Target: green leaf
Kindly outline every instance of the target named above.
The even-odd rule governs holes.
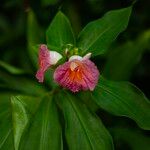
[[[12,110],[12,121],[13,125],[14,141],[14,145],[16,150],[18,150],[20,139],[22,135],[24,130],[28,123],[31,116],[31,111],[33,114],[37,108],[38,104],[39,106],[40,99],[31,97],[24,96],[24,97],[19,96],[15,96],[11,98]],[[34,101],[34,105],[33,103]]]
[[[144,51],[149,46],[150,38],[150,31],[148,30],[143,33],[134,41],[130,41],[120,46],[115,47],[111,49],[108,52],[108,56],[106,64],[104,68],[104,72],[103,75],[109,79],[112,80],[127,80],[130,78],[132,71],[133,67],[138,64],[141,59],[141,57]],[[120,63],[121,61],[121,65]]]
[[[102,54],[107,50],[110,45],[116,38],[119,34],[121,32],[127,27],[129,19],[131,12],[132,7],[127,7],[129,8],[125,8],[118,10],[114,10],[107,13],[101,18],[95,21],[91,22],[83,29],[79,35],[77,42],[77,46],[82,50],[82,53],[92,52],[94,56],[101,54]]]
[[[60,0],[41,0],[42,6],[46,6],[53,5],[57,4],[59,1]]]
[[[8,71],[9,73],[19,75],[21,74],[25,74],[25,71],[21,69],[15,67],[11,65],[6,63],[7,62],[0,61],[0,67],[1,67]]]
[[[86,105],[88,108],[89,109],[93,112],[95,112],[99,110],[99,106],[94,102],[96,101],[93,101],[92,97],[91,99],[91,92],[89,91],[87,92],[83,91],[85,92],[80,92],[75,96],[78,98],[85,104],[86,104]]]
[[[18,76],[11,75],[0,70],[0,89],[2,89],[4,91],[12,91],[23,94],[35,96],[40,96],[42,95],[47,91],[46,88],[45,88],[37,82],[27,78],[28,77]]]
[[[60,52],[64,53],[63,50],[63,46],[65,46],[67,44],[75,44],[75,41],[73,33],[71,26],[71,25],[68,19],[62,12],[58,12],[55,17],[52,21],[46,33],[47,43],[50,49],[52,50],[56,50]]]
[[[0,149],[3,150],[15,150],[14,148],[13,139],[13,135],[11,118],[12,120],[11,116],[10,97],[10,93],[0,93]]]
[[[15,148],[21,150],[45,150],[49,149],[58,150],[62,149],[62,144],[61,129],[58,118],[58,114],[56,106],[54,101],[52,95],[47,95],[41,100],[40,100],[36,98],[23,97],[21,96],[12,98],[12,110],[13,124],[14,134]]]
[[[117,145],[120,145],[121,141],[125,142],[128,146],[129,145],[132,150],[140,150],[144,149],[145,150],[149,150],[150,142],[150,137],[143,134],[141,131],[133,129],[122,127],[114,127],[116,128],[111,128],[110,130],[114,138],[114,142],[115,141]]]
[[[61,129],[58,118],[58,114],[55,102],[54,101],[52,95],[48,95],[43,98],[43,99],[39,97],[40,98],[25,96],[13,96],[11,100],[11,102],[12,106],[10,108],[10,94],[0,94],[0,127],[1,131],[0,138],[0,149],[7,150],[20,150],[25,149],[30,150],[36,150],[41,149],[39,150],[48,149],[58,150],[62,149],[62,144]]]
[[[150,129],[150,104],[148,100],[145,96],[140,90],[130,83],[126,82],[119,82],[109,81],[101,77],[99,82],[95,90],[91,94],[96,103],[102,108],[107,111],[115,115],[120,116],[125,116],[130,118],[137,122],[137,123],[141,128],[146,129]]]
[[[109,150],[113,149],[113,146],[111,137],[107,131],[98,117],[94,114],[90,112],[84,104],[79,101],[78,100],[75,96],[70,94],[66,92],[61,92],[57,97],[59,100],[59,102],[58,102],[64,114],[65,122],[65,133],[69,150],[92,150],[90,149],[97,150]]]

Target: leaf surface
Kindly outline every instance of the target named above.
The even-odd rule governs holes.
[[[16,122],[14,122],[15,135],[14,136],[16,141],[15,144],[18,143],[18,144],[14,146],[19,147],[19,150],[45,150],[49,149],[58,150],[62,149],[62,144],[61,129],[58,117],[58,114],[57,109],[55,103],[51,94],[48,95],[46,95],[40,102],[38,106],[38,99],[35,99],[34,104],[28,98],[27,103],[24,97],[14,97],[13,100],[13,117]],[[23,134],[21,137],[21,133],[23,128],[24,128]],[[37,100],[37,105],[36,103]],[[20,138],[20,143],[19,141]]]
[[[13,96],[11,99],[11,107],[10,104],[10,95],[0,94],[1,99],[0,102],[0,127],[1,131],[0,138],[0,149],[13,150],[31,150],[45,150],[49,149],[58,150],[62,149],[62,143],[61,128],[58,117],[58,113],[56,105],[51,94],[47,95],[43,98],[39,97],[23,96]]]
[[[50,50],[56,50],[61,53],[65,53],[63,51],[63,47],[67,44],[75,44],[74,34],[73,33],[71,25],[68,19],[62,12],[58,12],[52,21],[46,33],[46,37],[48,46],[49,46]]]
[[[137,123],[141,128],[146,129],[150,129],[150,106],[150,102],[140,90],[132,84],[127,82],[116,82],[107,80],[102,77],[101,78],[95,90],[91,94],[92,97],[99,106],[105,110],[115,115],[120,116],[125,116],[130,118],[137,122]]]
[[[59,95],[59,102],[61,106],[62,110],[64,114],[65,122],[65,133],[69,150],[76,150],[80,149],[93,150],[109,150],[113,149],[112,141],[111,137],[107,131],[98,117],[94,114],[90,112],[84,104],[80,101],[75,97],[76,96],[66,92],[61,92]]]
[[[127,27],[129,19],[131,12],[132,7],[127,7],[129,8],[118,9],[120,10],[114,10],[107,13],[101,18],[86,25],[84,29],[80,32],[77,42],[77,46],[80,48],[82,53],[85,53],[92,52],[94,56],[101,54],[102,54],[107,50],[110,45],[123,30]]]

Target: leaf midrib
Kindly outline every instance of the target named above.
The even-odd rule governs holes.
[[[52,99],[50,100],[49,101],[47,105],[47,108],[45,108],[46,110],[45,116],[43,118],[43,111],[42,114],[43,119],[42,124],[41,136],[40,141],[40,149],[44,149],[47,147],[43,146],[46,144],[42,144],[45,142],[42,142],[46,140],[44,140],[47,134],[47,132],[46,132],[48,128],[48,119],[46,118],[50,118],[47,116],[49,116],[48,112],[49,112],[51,101],[52,103]]]
[[[121,98],[107,89],[103,86],[99,86],[97,87],[101,88],[110,94],[118,99],[120,99],[121,101],[122,102],[130,108],[130,113],[128,117],[128,114],[124,113],[126,114],[121,114],[121,116],[125,116],[130,118],[134,120],[139,124],[142,126],[144,126],[140,123],[142,122],[138,122],[140,121],[134,116],[136,116],[135,112],[134,114],[132,110],[131,112],[132,109],[129,104],[122,100],[122,99],[123,98]],[[115,114],[119,116],[119,115],[115,113]],[[132,117],[131,115],[132,113]],[[141,117],[141,119],[142,119],[142,118]]]
[[[93,150],[94,150],[93,145],[91,141],[89,135],[88,137],[88,133],[85,127],[84,123],[83,123],[81,118],[82,118],[76,109],[76,105],[75,107],[74,105],[71,101],[69,97],[69,95],[68,97],[69,101],[72,106],[73,109],[76,114],[77,117],[82,127],[89,142],[90,146],[92,149]],[[66,91],[67,95],[69,94],[67,93]]]
[[[12,130],[13,129],[9,129],[9,130],[6,136],[5,135],[5,139],[4,137],[1,143],[0,148],[1,149],[3,145],[9,136]]]
[[[102,36],[105,32],[106,34],[106,30],[107,31],[111,28],[115,26],[115,27],[117,26],[113,24],[113,25],[110,26],[97,36],[97,39],[96,37],[94,41],[93,39],[93,43],[92,41],[91,43],[84,51],[90,50],[88,49]],[[118,27],[120,27],[122,25],[123,21],[120,21],[119,25],[118,23]],[[122,30],[118,32],[118,34],[123,31],[124,30]],[[122,16],[123,19],[125,14]],[[104,21],[104,18],[103,19]],[[101,19],[101,21],[102,21],[102,20]],[[123,27],[123,29],[124,29],[124,28]]]

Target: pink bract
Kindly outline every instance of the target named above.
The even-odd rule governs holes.
[[[40,81],[38,82],[43,82],[44,78],[44,74],[47,69],[51,66],[50,61],[50,52],[47,47],[46,45],[42,44],[41,46],[40,44],[39,51],[39,68],[36,74],[36,78]]]
[[[55,70],[54,75],[54,80],[63,87],[66,88],[70,89],[73,92],[77,92],[81,90],[88,90],[93,91],[94,89],[97,84],[99,76],[99,72],[97,68],[93,62],[88,59],[84,60],[80,60],[74,59],[76,60],[69,61],[60,66]]]

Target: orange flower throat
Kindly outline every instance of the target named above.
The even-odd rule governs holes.
[[[75,81],[80,82],[82,79],[82,64],[80,62],[76,61],[72,62],[71,61],[69,72],[69,77],[71,81]]]

